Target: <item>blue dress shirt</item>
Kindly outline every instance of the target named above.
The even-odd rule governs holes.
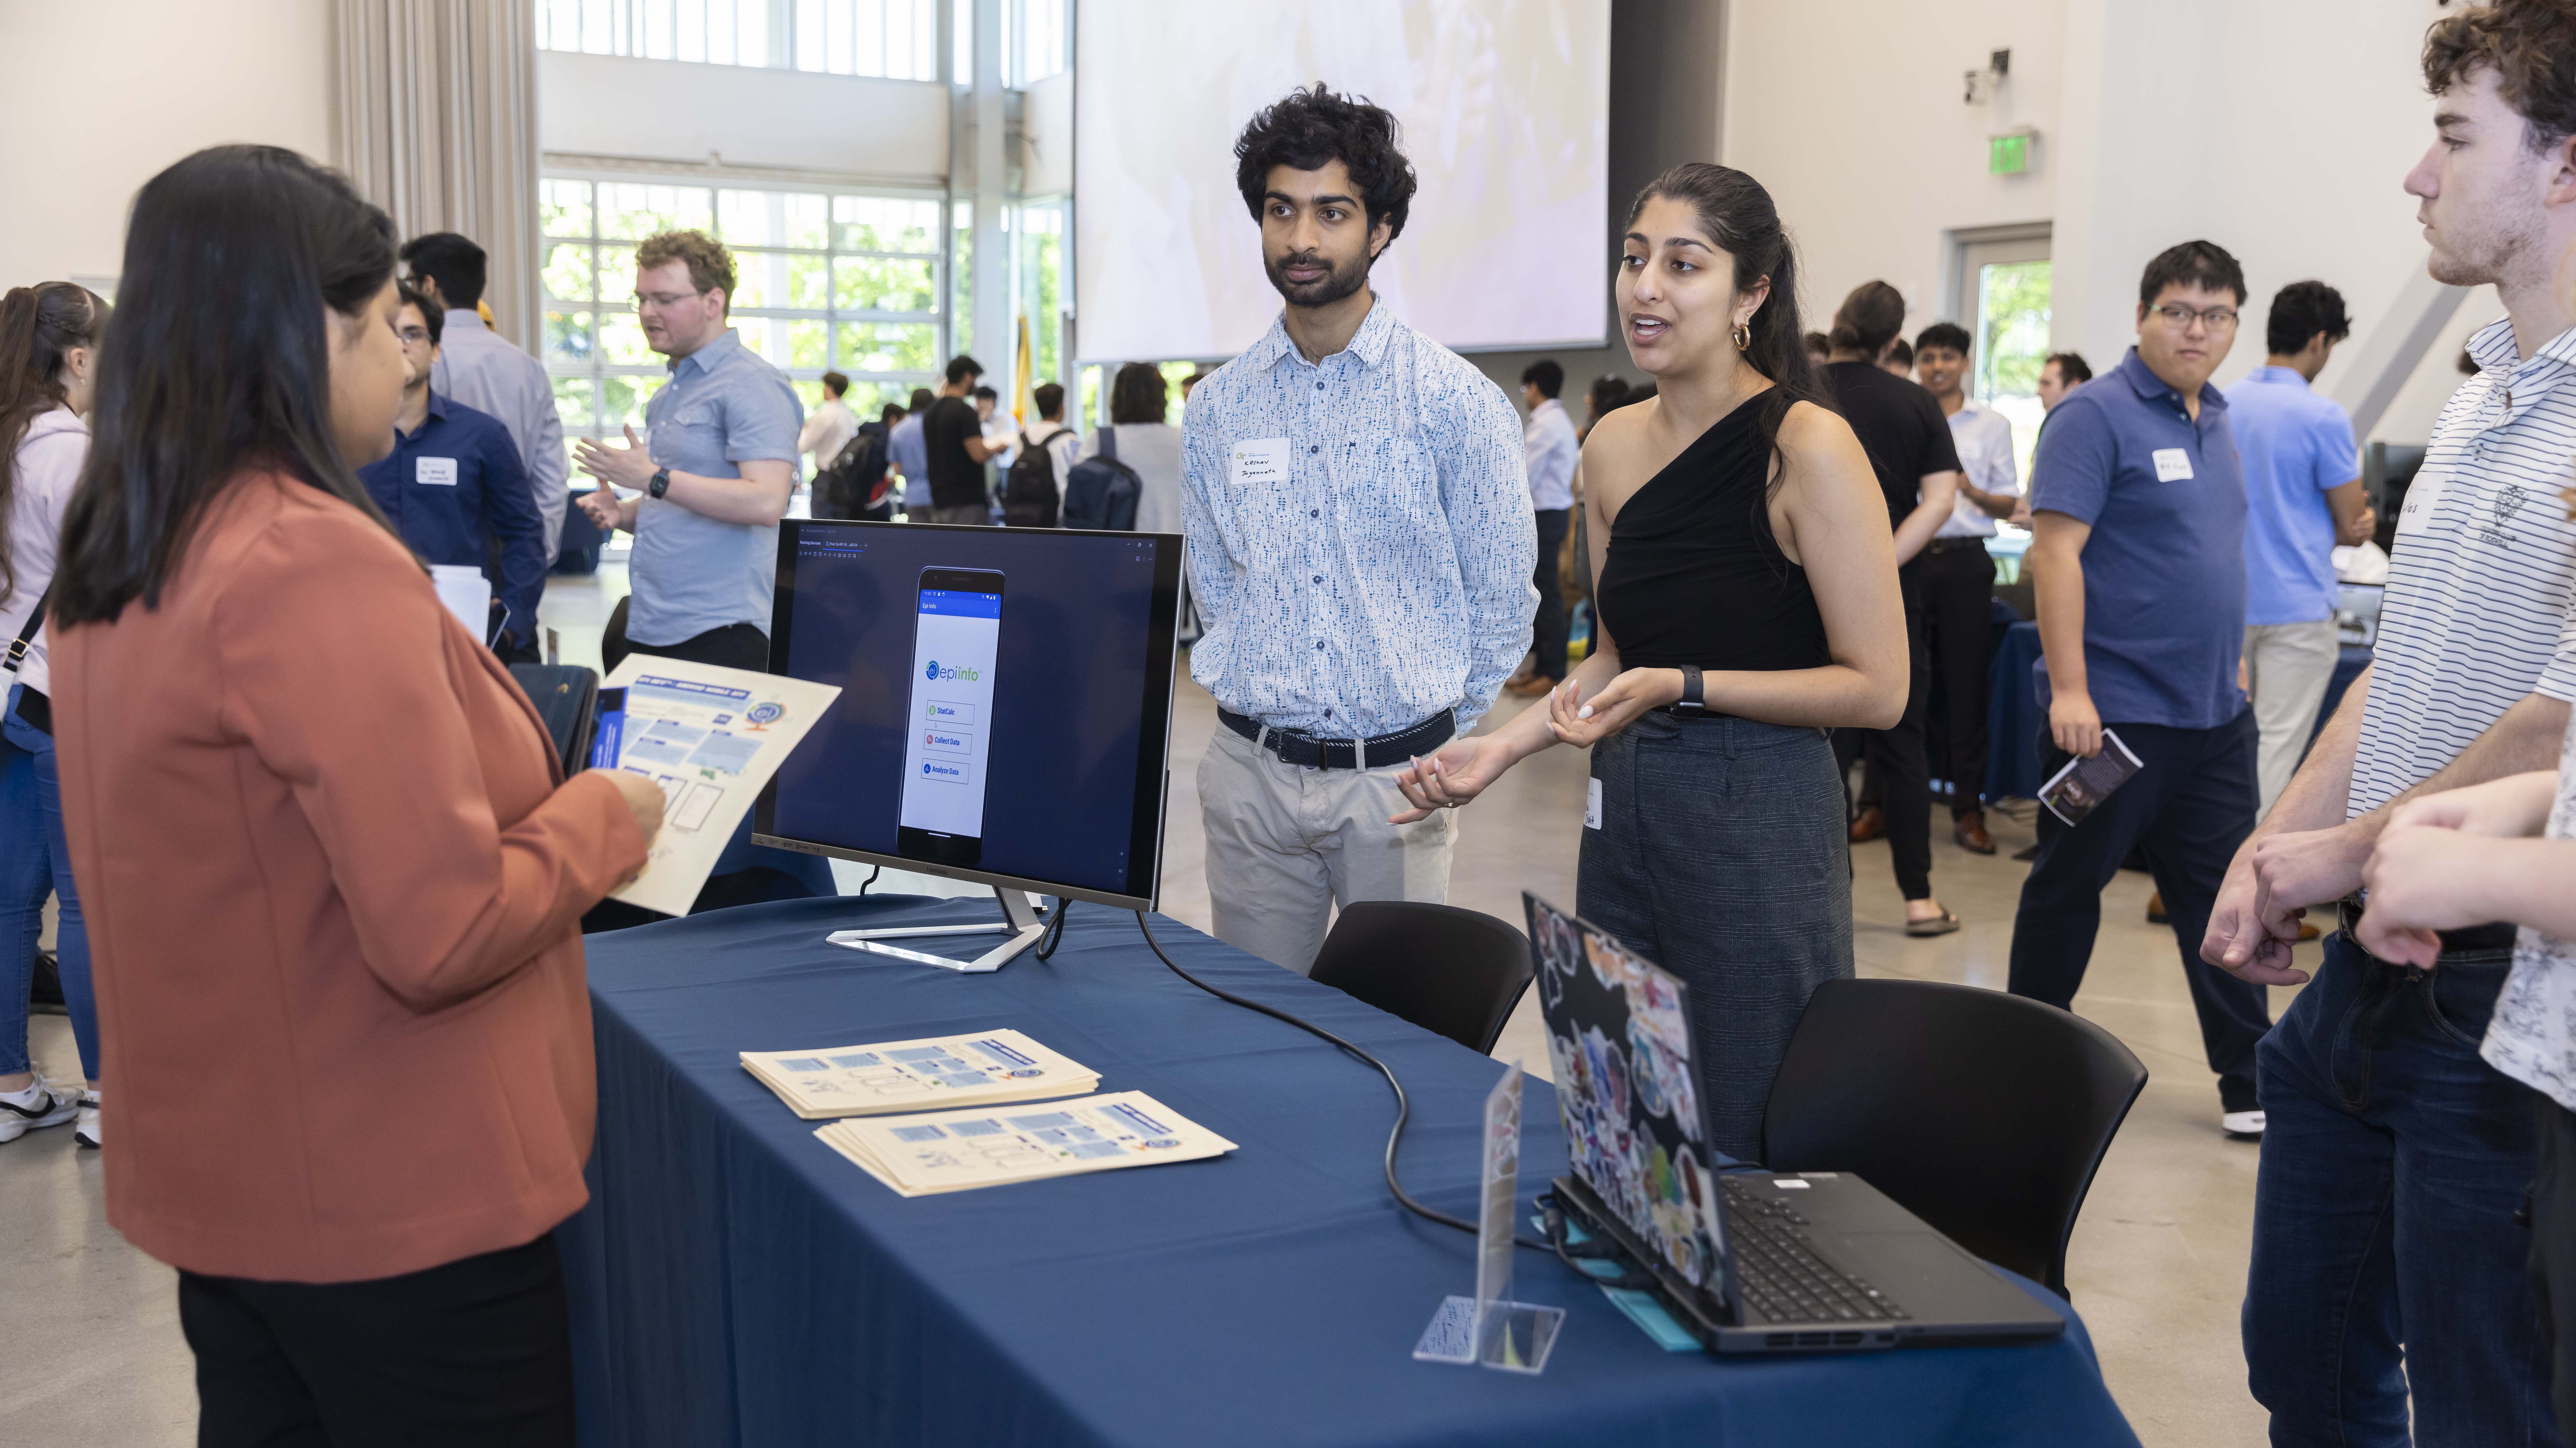
[[[522,646],[536,639],[536,612],[546,573],[543,526],[515,438],[497,418],[442,396],[432,388],[423,425],[409,435],[397,430],[391,455],[358,471],[359,479],[406,544],[428,563],[482,568],[507,612],[493,627],[508,630]]]
[[[740,622],[769,633],[778,535],[777,525],[734,524],[706,517],[668,499],[641,499],[634,530],[627,637],[634,643],[667,647]],[[783,460],[795,480],[803,409],[782,371],[753,353],[730,328],[716,340],[672,364],[670,380],[647,402],[648,454],[657,467],[714,479],[738,478],[743,460]]]
[[[2138,723],[2204,730],[2229,722],[2246,707],[2236,681],[2245,613],[2245,486],[2222,392],[2204,384],[2196,422],[2179,394],[2155,375],[2131,348],[2121,366],[2071,392],[2050,415],[2033,455],[2031,507],[2066,515],[2092,527],[2081,554],[2085,588],[2085,655],[2089,695],[2104,723]],[[2047,690],[2044,657],[2035,668],[2044,700]]]
[[[1464,360],[1397,320],[1380,299],[1345,349],[1314,364],[1300,354],[1280,324],[1194,389],[1184,415],[1185,526],[1203,636],[1192,652],[1192,675],[1224,708],[1271,726],[1333,738],[1367,738],[1404,730],[1453,707],[1462,734],[1487,710],[1529,646],[1536,539],[1518,416],[1497,386]]]

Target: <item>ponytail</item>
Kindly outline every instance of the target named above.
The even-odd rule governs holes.
[[[14,288],[0,296],[0,603],[15,595],[16,583],[10,526],[18,473],[17,450],[35,418],[68,402],[62,374],[68,352],[95,347],[108,313],[107,303],[76,283],[58,281]]]

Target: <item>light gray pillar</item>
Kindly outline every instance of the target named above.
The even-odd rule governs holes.
[[[986,382],[1005,394],[1010,389],[1015,337],[1011,258],[1003,224],[1007,174],[1005,157],[1006,119],[1002,67],[1004,32],[1004,0],[971,0],[973,19],[974,216],[972,276],[973,353],[990,371]]]
[[[2436,282],[2423,262],[2413,265],[2399,294],[2384,320],[2373,326],[2349,370],[2344,371],[2331,394],[2351,416],[2355,437],[2365,442],[2464,300],[2469,289]]]

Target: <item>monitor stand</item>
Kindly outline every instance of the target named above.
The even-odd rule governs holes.
[[[1040,941],[1047,927],[1035,902],[1023,891],[995,886],[994,893],[1004,917],[1001,923],[886,928],[837,931],[827,936],[828,943],[964,973],[990,973]],[[1003,932],[1011,938],[970,962],[882,943],[893,939],[950,936]]]

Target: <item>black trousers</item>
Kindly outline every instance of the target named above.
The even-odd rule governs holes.
[[[1952,785],[1951,810],[1954,817],[1980,808],[1988,755],[1989,666],[1993,644],[1992,589],[1996,569],[1980,538],[1935,539],[1917,564],[1927,621],[1933,692],[1927,714],[1927,751],[1931,772]]]
[[[671,658],[761,673],[768,669],[769,636],[750,623],[731,624],[670,645],[654,645],[629,642],[626,631],[630,598],[619,600],[605,629],[602,643],[604,671],[613,672],[629,652]]]
[[[448,1444],[493,1448],[568,1448],[574,1441],[574,1392],[567,1306],[556,1243],[550,1234],[528,1244],[393,1278],[319,1285],[178,1274],[180,1324],[196,1359],[200,1448],[424,1448]]]
[[[2257,726],[2250,707],[2226,724],[2203,730],[2130,723],[2110,723],[2144,768],[2073,827],[2043,806],[2038,812],[2039,853],[2022,888],[2010,952],[2009,992],[2067,1009],[2082,982],[2098,932],[2101,894],[2133,847],[2142,853],[2166,907],[2201,1028],[2208,1065],[2218,1074],[2224,1110],[2256,1110],[2255,1048],[2271,1025],[2265,989],[2205,963],[2199,954],[2215,896],[2234,854],[2257,821]],[[2053,776],[2069,759],[2042,727],[2038,746],[2044,778]]]
[[[2576,1444],[2576,1114],[2536,1091],[2531,1094],[2540,1119],[2534,1180],[2532,1185],[2530,1266],[2541,1317],[2550,1329],[2552,1360],[2552,1404],[2562,1441]]]
[[[1533,622],[1536,674],[1554,680],[1562,680],[1567,672],[1568,623],[1559,580],[1558,560],[1571,519],[1572,509],[1542,509],[1535,512],[1538,547],[1533,580],[1539,595]]]
[[[1904,714],[1896,725],[1886,730],[1836,729],[1833,734],[1838,774],[1847,781],[1853,761],[1865,757],[1877,776],[1895,877],[1906,901],[1930,899],[1930,803],[1925,721],[1930,681],[1926,623],[1918,560],[1899,570],[1909,646],[1909,690]]]

